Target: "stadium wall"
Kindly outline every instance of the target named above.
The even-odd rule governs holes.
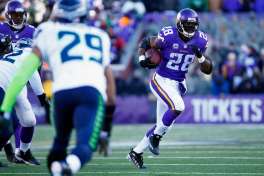
[[[184,97],[185,107],[185,111],[176,119],[176,123],[204,124],[264,124],[264,94],[248,95],[244,95],[240,95],[214,96],[193,96],[189,95]],[[117,107],[115,113],[115,124],[150,123],[155,123],[156,105],[155,100],[151,100],[146,96],[126,96],[122,97],[120,95],[117,99]],[[45,117],[44,119],[45,112],[40,106],[35,96],[31,94],[29,97],[32,103],[33,109],[37,117],[39,124],[45,123]]]
[[[235,124],[259,124],[264,123],[264,94],[259,95],[231,95],[218,97],[216,96],[184,96],[185,106],[185,111],[177,118],[176,123],[180,123],[213,124],[226,124],[230,123]],[[119,97],[117,102],[117,109],[115,115],[115,123],[147,123],[155,121],[155,101],[151,101],[146,97],[139,97],[131,96],[129,97]]]

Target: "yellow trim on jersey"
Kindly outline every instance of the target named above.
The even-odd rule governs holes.
[[[167,93],[163,90],[156,80],[155,78],[156,74],[154,74],[153,78],[153,82],[157,87],[159,91],[165,98],[168,102],[171,107],[172,110],[176,110],[175,109],[174,105],[172,101],[168,96]]]

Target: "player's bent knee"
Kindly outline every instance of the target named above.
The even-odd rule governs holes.
[[[21,120],[20,119],[21,126],[26,127],[32,127],[36,125],[36,118],[35,117],[33,118],[29,118]]]
[[[181,112],[185,110],[185,106],[184,102],[181,103],[177,105],[179,106],[176,106],[175,110],[176,108],[176,111],[180,111]]]
[[[175,110],[171,110],[175,117],[179,116],[182,112],[182,111]]]

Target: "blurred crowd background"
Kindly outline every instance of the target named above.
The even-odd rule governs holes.
[[[140,40],[144,36],[149,35],[156,35],[163,26],[170,25],[175,25],[176,13],[181,9],[187,7],[192,8],[198,12],[200,17],[200,29],[209,35],[209,47],[206,54],[210,56],[213,60],[214,66],[214,73],[210,76],[204,76],[200,71],[198,65],[192,64],[187,77],[188,94],[203,95],[209,94],[218,95],[249,93],[264,93],[264,20],[264,0],[141,0],[128,1],[126,0],[88,0],[90,10],[87,13],[87,24],[100,27],[108,32],[111,38],[112,44],[112,53],[111,58],[116,79],[118,95],[148,95],[150,92],[148,87],[148,83],[152,72],[139,67],[137,60],[137,47]],[[48,19],[55,0],[22,0],[29,13],[29,23],[35,26]],[[1,0],[0,4],[1,20],[5,20],[3,13],[6,0]],[[48,73],[44,75],[44,80],[49,81],[50,77]]]

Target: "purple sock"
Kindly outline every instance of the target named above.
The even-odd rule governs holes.
[[[166,111],[162,119],[163,124],[166,126],[170,126],[177,117],[178,115],[173,112],[173,111],[169,109],[169,110]]]
[[[152,134],[153,134],[154,131],[156,127],[156,125],[155,125],[151,128],[150,128],[146,134],[147,138],[148,137]]]
[[[21,136],[21,141],[24,143],[30,143],[32,140],[34,131],[34,127],[22,127],[21,129],[20,138]]]
[[[21,125],[17,126],[14,133],[15,137],[15,142],[16,148],[19,148],[20,144],[20,138],[21,126],[19,126]]]

